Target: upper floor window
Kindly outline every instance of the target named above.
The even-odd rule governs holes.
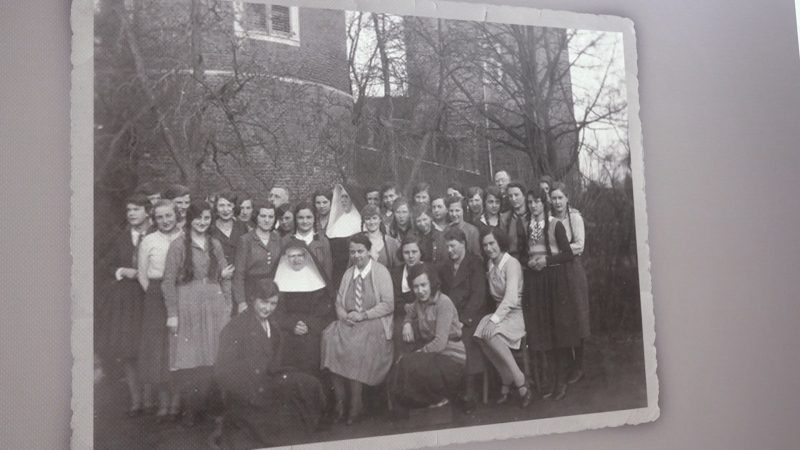
[[[234,29],[237,37],[278,42],[293,45],[299,45],[299,26],[298,7],[294,6],[272,5],[262,3],[234,1]]]

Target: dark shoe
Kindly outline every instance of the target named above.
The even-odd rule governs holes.
[[[520,394],[520,407],[524,409],[528,407],[532,401],[533,397],[532,392],[529,386],[525,386],[518,388],[518,392],[524,388],[524,394]]]
[[[126,414],[128,418],[134,418],[142,416],[144,413],[144,409],[141,407],[136,407],[129,409]]]
[[[584,372],[581,370],[575,370],[571,375],[566,381],[567,384],[572,384],[576,383],[581,380],[584,376]]]

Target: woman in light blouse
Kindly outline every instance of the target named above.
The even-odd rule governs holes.
[[[152,215],[158,230],[143,238],[139,246],[137,261],[137,272],[138,280],[145,292],[142,315],[142,329],[138,355],[139,375],[146,397],[152,387],[158,391],[158,405],[157,416],[160,421],[170,418],[176,418],[179,410],[179,397],[170,386],[168,355],[169,351],[168,331],[166,326],[167,312],[161,287],[167,254],[171,243],[182,235],[182,230],[177,227],[178,210],[171,200],[159,200],[154,205]]]
[[[474,336],[478,339],[484,353],[499,373],[502,381],[501,393],[497,403],[501,404],[507,401],[511,383],[515,387],[520,398],[522,407],[526,407],[530,402],[532,397],[524,375],[512,355],[511,349],[520,349],[521,340],[525,335],[525,326],[521,306],[521,300],[523,291],[522,268],[519,262],[508,254],[508,237],[501,229],[486,229],[481,237],[482,247],[488,263],[487,276],[490,296],[498,304],[494,313],[483,317],[476,329]]]
[[[422,263],[409,267],[407,281],[414,293],[415,300],[407,310],[402,331],[403,340],[416,348],[414,352],[401,356],[396,365],[392,375],[389,390],[393,403],[401,408],[419,408],[433,405],[442,406],[458,398],[463,379],[466,360],[465,346],[461,340],[461,324],[455,307],[451,300],[439,290],[439,279],[435,269],[427,263]]]

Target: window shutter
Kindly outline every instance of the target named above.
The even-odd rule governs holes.
[[[288,35],[292,35],[291,24],[290,6],[272,5],[271,8],[271,31]]]

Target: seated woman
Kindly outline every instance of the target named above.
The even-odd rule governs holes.
[[[462,383],[466,361],[465,347],[461,340],[461,326],[455,306],[450,299],[439,291],[439,279],[435,270],[427,262],[409,267],[408,282],[412,287],[415,297],[415,301],[408,310],[404,321],[402,333],[404,341],[415,345],[416,350],[401,357],[394,370],[390,384],[389,391],[394,403],[402,408],[418,408],[432,405],[441,406],[458,397]]]
[[[349,266],[350,262],[349,257],[348,239],[361,231],[361,216],[352,203],[351,197],[341,184],[335,184],[333,191],[330,214],[325,234],[329,241],[332,261],[331,279],[337,289],[342,276]]]
[[[214,367],[215,378],[226,394],[226,409],[223,428],[224,448],[249,448],[297,443],[318,427],[324,404],[324,394],[319,380],[311,375],[284,367],[283,356],[294,351],[284,340],[279,326],[274,320],[273,313],[279,305],[279,294],[277,285],[271,279],[259,279],[248,292],[251,296],[248,302],[250,306],[245,312],[233,318],[221,332],[219,350]]]
[[[338,290],[335,306],[337,319],[324,330],[322,338],[322,367],[331,371],[335,397],[334,421],[339,421],[344,416],[345,398],[345,382],[349,383],[350,397],[347,423],[352,424],[363,413],[362,392],[363,384],[375,386],[383,382],[393,362],[392,331],[392,316],[394,308],[394,299],[391,277],[386,267],[373,260],[370,255],[371,241],[364,232],[350,238],[349,249],[354,265],[346,270]]]
[[[373,260],[390,269],[399,266],[402,262],[398,256],[398,251],[401,243],[396,239],[383,233],[383,224],[379,208],[367,204],[362,210],[361,216],[363,220],[363,229],[366,233],[371,243],[370,253]]]
[[[478,340],[484,353],[499,373],[502,381],[501,392],[497,404],[505,403],[508,399],[509,387],[512,383],[520,396],[522,408],[530,404],[532,396],[524,375],[517,364],[510,350],[520,348],[521,340],[525,335],[525,326],[521,306],[521,299],[523,290],[522,279],[522,268],[519,262],[508,254],[508,237],[501,229],[487,229],[481,237],[482,246],[489,265],[487,276],[490,296],[498,305],[494,313],[483,317],[477,327],[474,335]]]
[[[333,319],[332,296],[325,272],[320,269],[320,264],[303,241],[293,238],[286,242],[273,279],[280,289],[281,298],[276,317],[277,324],[281,329],[286,346],[293,350],[284,355],[283,364],[306,372],[318,377],[320,370],[320,341],[322,332]]]

